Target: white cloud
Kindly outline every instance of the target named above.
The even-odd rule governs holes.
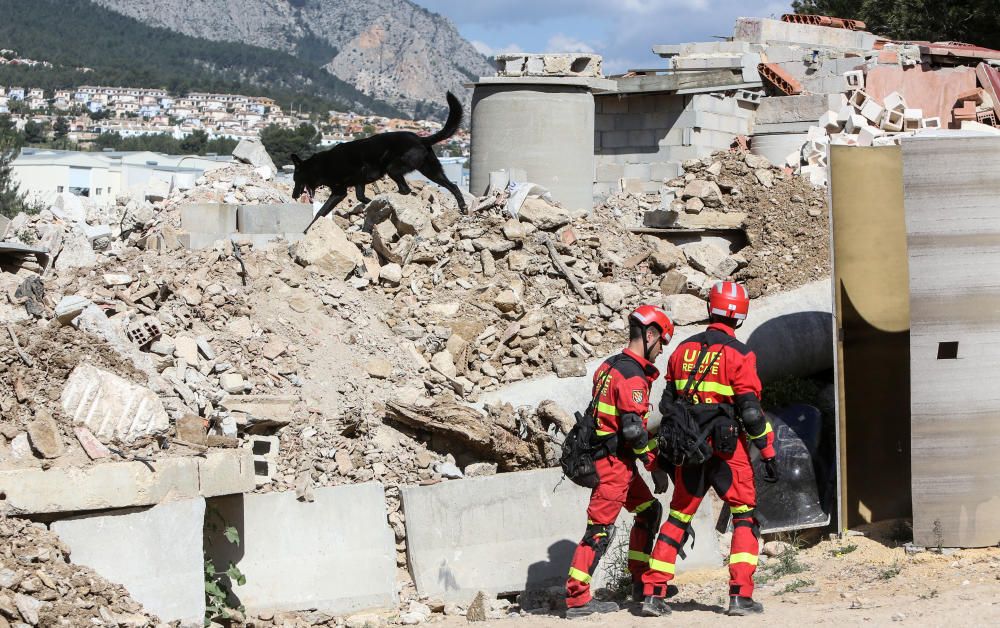
[[[561,33],[554,35],[547,41],[546,52],[563,52],[592,53],[596,50],[590,45],[578,39],[567,36]]]

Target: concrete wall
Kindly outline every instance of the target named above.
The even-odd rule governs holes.
[[[202,534],[205,511],[205,500],[198,498],[163,503],[151,508],[110,511],[55,521],[50,527],[71,550],[71,562],[90,567],[108,580],[125,586],[133,598],[165,622],[179,620],[186,626],[202,626],[205,610]]]
[[[587,87],[527,84],[505,84],[501,85],[478,85],[473,94],[471,126],[472,148],[470,192],[475,195],[482,195],[489,185],[489,172],[518,167],[526,172],[529,181],[547,187],[558,202],[571,209],[591,209],[593,202],[591,191],[594,178],[594,98]]]
[[[228,525],[236,526],[243,544],[235,549],[221,537],[221,531],[206,530],[207,550],[219,566],[234,562],[246,576],[246,584],[234,587],[235,595],[251,614],[264,610],[284,611],[314,609],[331,614],[342,614],[364,609],[391,607],[397,603],[395,578],[396,568],[394,535],[388,525],[384,493],[381,483],[367,483],[314,489],[314,502],[299,501],[293,492],[233,496],[211,500],[210,504]]]
[[[717,97],[711,94],[681,95],[661,93],[623,95],[599,94],[595,96],[596,113],[595,132],[596,173],[594,191],[595,198],[602,199],[623,189],[638,193],[659,191],[664,181],[682,174],[681,163],[688,159],[705,157],[716,151],[728,149],[736,135],[749,135],[752,125],[753,107],[732,97]]]
[[[492,594],[541,589],[565,583],[573,552],[586,528],[586,508],[590,492],[563,479],[558,468],[467,479],[424,487],[413,486],[400,489],[406,517],[407,547],[411,569],[419,595],[468,603],[479,589]],[[714,531],[715,515],[711,500],[706,500],[694,520],[696,545],[687,548],[688,558],[678,564],[680,568],[717,567],[723,563]],[[618,522],[620,538],[626,538],[632,517],[624,512]],[[602,586],[612,561],[604,560],[595,580],[595,586]],[[669,494],[659,496],[667,512]]]

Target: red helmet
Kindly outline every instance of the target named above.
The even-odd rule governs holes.
[[[749,297],[746,288],[741,284],[730,281],[723,281],[715,284],[710,292],[708,309],[710,314],[740,320],[745,320],[749,309]]]
[[[629,319],[637,322],[644,327],[651,325],[655,325],[660,329],[662,342],[668,344],[674,333],[674,325],[662,308],[652,305],[642,305],[637,308],[629,315]]]

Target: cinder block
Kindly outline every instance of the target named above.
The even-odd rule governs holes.
[[[833,111],[828,111],[819,119],[819,125],[829,132],[836,132],[840,130],[841,126],[840,122],[838,120],[838,114]]]
[[[72,563],[89,567],[110,581],[125,586],[132,597],[163,621],[179,621],[184,625],[202,625],[205,610],[203,546],[203,531],[205,516],[205,500],[198,498],[166,502],[147,509],[116,510],[55,521],[50,527],[70,549]]]
[[[658,139],[655,132],[651,130],[635,130],[628,132],[628,146],[637,148],[644,147],[649,147],[656,146]]]
[[[200,492],[203,497],[211,497],[249,492],[255,489],[254,457],[251,451],[246,449],[210,450],[203,459],[198,457]]]
[[[869,98],[865,102],[860,111],[861,115],[874,125],[879,125],[884,114],[885,109],[874,100]]]
[[[880,125],[883,130],[893,132],[898,132],[903,130],[904,122],[904,114],[900,111],[896,109],[887,109],[884,115]]]
[[[652,163],[650,166],[650,179],[657,182],[662,182],[679,176],[683,173],[683,169],[679,163]]]
[[[225,233],[184,233],[178,234],[178,240],[183,247],[190,250],[200,250],[213,248],[217,242],[230,240],[233,232]]]
[[[601,133],[601,146],[604,148],[624,148],[629,146],[629,132],[625,131],[611,131]]]
[[[860,113],[862,108],[870,99],[868,95],[862,88],[852,93],[849,99],[849,103],[854,109]]]
[[[623,169],[623,177],[631,179],[648,180],[651,178],[651,166],[647,163],[643,163],[625,165]]]
[[[909,108],[904,110],[904,131],[915,131],[920,129],[923,117],[923,113],[922,109]]]
[[[628,98],[619,96],[615,94],[607,95],[595,95],[595,101],[600,108],[600,113],[613,114],[623,114],[628,113]]]
[[[865,118],[858,114],[851,114],[846,123],[844,128],[846,133],[851,134],[859,133],[862,128],[868,126]]]
[[[655,99],[653,95],[640,94],[627,97],[628,109],[628,113],[652,113],[656,110],[655,103]]]
[[[416,486],[401,487],[406,523],[408,557],[418,594],[450,601],[468,601],[479,589],[492,594],[542,589],[565,581],[573,552],[586,527],[586,506],[590,492],[562,479],[558,468],[496,475],[422,487]],[[686,550],[689,556],[678,564],[679,569],[721,565],[721,557],[715,535],[712,503],[706,500],[693,521],[697,542]],[[604,583],[610,562],[606,557],[599,568],[595,584]],[[631,516],[624,512],[619,522],[624,530]],[[670,498],[661,495],[662,504]]]
[[[644,129],[644,116],[652,114],[641,114],[631,113],[615,116],[614,122],[615,126],[614,130],[619,131],[629,131]]]
[[[256,486],[264,485],[272,481],[276,468],[280,445],[278,437],[272,436],[253,435],[244,447],[252,453],[253,479]]]
[[[897,92],[893,92],[884,98],[883,105],[886,111],[897,111],[901,114],[905,111],[906,107],[905,99]]]
[[[599,163],[596,167],[596,181],[601,182],[611,182],[616,181],[624,176],[624,168],[622,165],[613,163]]]
[[[937,128],[941,128],[941,121],[940,117],[933,117],[929,118],[922,119],[922,124],[921,128],[930,129]]]
[[[877,128],[869,126],[862,127],[858,134],[858,146],[872,146],[875,138],[884,136],[885,132]]]
[[[864,72],[860,70],[853,70],[844,73],[844,78],[849,89],[854,90],[863,90],[865,87],[865,81]]]
[[[213,498],[209,503],[229,525],[234,525],[240,533],[242,545],[236,549],[221,537],[222,531],[206,531],[208,552],[216,565],[226,565],[233,561],[246,577],[246,584],[234,586],[234,593],[252,615],[264,611],[291,611],[313,609],[330,615],[341,615],[364,609],[396,607],[397,599],[395,538],[388,524],[383,486],[376,482],[313,489],[313,501],[300,501],[293,492],[254,494]]]
[[[36,468],[0,471],[0,491],[6,495],[5,505],[12,514],[41,514],[122,508],[155,504],[167,498],[192,498],[200,496],[199,467],[197,458],[166,458],[153,461],[153,471],[141,462],[115,462],[86,467],[57,467],[46,470]]]
[[[611,114],[599,113],[595,115],[595,131],[610,131],[615,130],[616,116]]]
[[[238,206],[234,204],[206,203],[185,204],[180,207],[182,229],[190,233],[216,233],[229,234],[237,231],[237,214]]]
[[[237,232],[244,234],[302,233],[308,226],[313,218],[313,207],[309,204],[297,203],[240,205],[237,211]]]

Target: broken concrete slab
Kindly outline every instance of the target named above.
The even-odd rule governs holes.
[[[220,539],[209,544],[209,553],[217,565],[233,561],[246,576],[246,584],[234,586],[234,592],[250,613],[312,609],[331,614],[343,614],[366,609],[392,607],[397,603],[395,537],[388,524],[383,486],[377,482],[314,489],[314,502],[297,501],[294,492],[251,494],[212,499],[210,503],[229,524],[237,527],[243,544],[237,549]]]
[[[121,462],[101,464],[89,467],[58,467],[45,470],[35,468],[0,471],[0,492],[6,493],[5,507],[11,514],[36,514],[96,510],[157,504],[168,496],[182,498],[199,496],[199,464],[197,458],[169,458],[152,462],[153,471],[141,462]]]
[[[86,425],[103,443],[117,438],[130,443],[140,436],[165,433],[169,427],[169,418],[157,395],[149,389],[132,383],[116,375],[86,363],[82,363],[73,370],[61,394],[62,410],[78,425]]]
[[[590,492],[562,479],[558,468],[510,473],[421,487],[402,487],[401,492],[406,519],[407,549],[412,573],[419,595],[450,601],[468,601],[480,590],[493,594],[542,589],[564,584],[572,555],[586,526],[586,507]],[[680,568],[721,565],[722,557],[715,539],[713,510],[707,501],[693,521],[698,541],[695,548],[688,548],[688,558],[678,564]],[[605,579],[611,561],[604,561],[599,569],[596,581],[599,586]],[[626,513],[619,521],[624,525],[631,516]],[[665,506],[670,496],[660,496]]]
[[[285,203],[278,204],[239,205],[237,212],[237,229],[240,234],[301,234],[309,225],[313,218],[314,213],[311,205],[300,203]]]
[[[255,487],[253,452],[248,449],[238,448],[225,450],[211,450],[203,457],[198,457],[199,492],[204,497],[212,497],[252,492]]]
[[[108,580],[125,586],[133,598],[164,621],[179,621],[186,625],[202,625],[205,611],[203,544],[205,500],[198,498],[168,502],[146,509],[115,510],[56,521],[50,527],[70,549],[72,563],[89,567]]]
[[[251,422],[260,422],[265,421],[272,422],[278,425],[286,425],[290,422],[294,405],[299,401],[298,397],[290,395],[227,395],[220,402],[221,407],[231,412],[237,412],[245,414],[251,418]]]
[[[226,234],[221,237],[226,237],[230,234],[237,231],[237,214],[238,206],[234,204],[206,203],[183,204],[180,208],[182,229],[191,234]]]

